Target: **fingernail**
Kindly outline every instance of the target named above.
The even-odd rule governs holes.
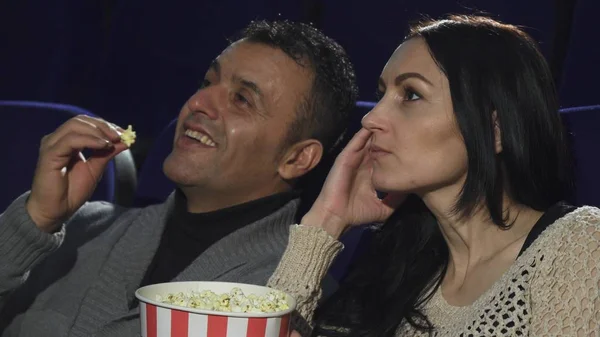
[[[113,146],[112,142],[109,141],[105,139],[99,139],[99,143],[106,147],[110,147]]]
[[[120,137],[121,133],[118,129],[118,127],[114,124],[110,123],[108,124],[110,128],[116,135],[116,136]]]
[[[110,125],[114,128],[114,130],[118,132],[119,133],[121,133],[121,130],[125,130],[119,126],[115,124],[111,123]]]

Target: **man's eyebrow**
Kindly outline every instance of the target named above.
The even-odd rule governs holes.
[[[234,81],[236,81],[240,83],[245,87],[249,89],[255,93],[261,100],[265,98],[262,91],[258,85],[254,82],[250,80],[248,80],[238,76],[234,76]]]
[[[238,82],[240,84],[244,87],[253,92],[256,96],[260,104],[260,105],[264,108],[260,110],[264,110],[265,105],[266,103],[265,99],[266,99],[263,92],[256,82],[249,80],[238,75],[234,75],[233,74],[232,79],[234,82]],[[263,111],[266,116],[271,116],[267,111]]]
[[[264,95],[262,91],[258,85],[254,82],[250,80],[244,78],[238,75],[233,75],[232,78],[234,82],[238,82],[243,86],[247,88],[256,94],[260,100],[264,102]]]

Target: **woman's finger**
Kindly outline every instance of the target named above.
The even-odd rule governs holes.
[[[370,138],[372,134],[372,132],[364,128],[361,128],[353,137],[349,142],[344,150],[345,151],[357,152],[363,150],[368,143],[368,141]]]

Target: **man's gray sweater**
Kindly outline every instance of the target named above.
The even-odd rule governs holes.
[[[168,215],[174,204],[174,194],[165,203],[140,209],[127,209],[103,202],[88,202],[65,224],[60,232],[52,235],[39,231],[25,209],[27,193],[13,202],[0,217],[0,335],[4,337],[13,336],[140,336],[138,308],[130,309],[136,291],[157,249]],[[264,285],[275,269],[287,245],[289,225],[293,223],[299,200],[293,200],[274,213],[228,235],[207,249],[173,280],[229,281]]]

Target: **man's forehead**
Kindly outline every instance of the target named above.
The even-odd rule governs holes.
[[[224,50],[215,60],[222,65],[228,62],[228,66],[242,69],[244,68],[260,70],[261,72],[274,67],[279,69],[272,69],[292,73],[297,77],[297,72],[302,72],[311,76],[312,74],[310,67],[300,65],[291,57],[279,48],[260,42],[249,41],[244,38],[233,43]]]
[[[280,49],[261,43],[244,40],[238,40],[225,49],[215,60],[211,66],[212,69],[225,73],[233,78],[242,78],[253,82],[262,87],[263,91],[268,91],[273,86],[278,87],[282,91],[298,85],[303,87],[307,86],[302,82],[312,83],[312,72],[308,69],[301,66],[284,52]]]
[[[273,61],[282,57],[279,54],[283,52],[276,48],[260,43],[249,42],[245,40],[238,40],[230,45],[225,49],[214,60],[221,64],[228,62],[234,63],[231,65],[236,65],[245,64],[246,60],[250,64],[258,65],[259,66],[265,63],[273,62]]]

